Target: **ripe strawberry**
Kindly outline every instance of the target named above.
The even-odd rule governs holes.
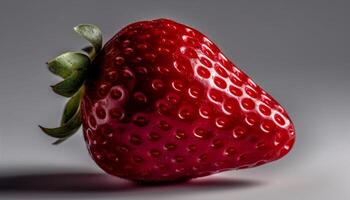
[[[89,152],[97,164],[108,173],[127,179],[141,181],[170,181],[194,178],[232,169],[238,169],[257,166],[280,158],[289,152],[293,145],[295,138],[293,124],[285,111],[275,100],[223,55],[216,45],[205,36],[192,28],[166,19],[137,22],[126,27],[113,37],[101,50],[102,40],[99,29],[91,25],[80,25],[74,29],[92,43],[92,47],[85,48],[89,56],[79,53],[66,53],[48,63],[50,71],[66,79],[53,87],[54,91],[64,96],[73,96],[67,105],[59,128],[50,129],[41,127],[44,132],[59,139],[56,143],[63,141],[77,131],[81,123]]]

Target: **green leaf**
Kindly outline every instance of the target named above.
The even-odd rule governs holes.
[[[51,144],[55,145],[59,145],[60,144],[69,138],[71,136],[63,138],[58,139],[54,142]]]
[[[72,74],[67,78],[61,82],[55,85],[51,86],[54,92],[58,94],[66,97],[70,97],[74,95],[80,88],[83,84],[85,80],[87,70],[82,68],[83,69],[78,69],[72,72]]]
[[[72,74],[73,70],[83,67],[87,67],[90,63],[90,62],[89,58],[85,55],[81,53],[75,52],[66,52],[68,53],[64,53],[52,60],[47,63],[48,65],[49,70],[53,73],[65,79],[66,78],[70,76]]]
[[[82,47],[82,51],[86,52],[89,56],[90,55],[94,53],[94,48],[92,46],[88,46],[83,48]]]
[[[74,26],[74,31],[76,32],[91,43],[93,47],[93,51],[91,54],[92,57],[95,57],[97,52],[102,48],[102,34],[100,30],[97,26],[90,24],[81,24],[75,27]],[[90,53],[89,54],[90,56]]]
[[[59,139],[66,138],[72,135],[78,130],[81,125],[81,120],[80,109],[78,109],[76,113],[74,115],[68,122],[61,126],[56,128],[47,128],[40,126],[39,126],[43,132],[52,137],[59,138]]]
[[[94,59],[96,55],[94,47],[90,46],[88,46],[84,48],[83,47],[82,51],[86,52],[92,61]]]
[[[61,126],[68,122],[74,115],[78,109],[80,105],[80,99],[82,95],[83,89],[84,88],[80,88],[80,90],[71,98],[69,100],[66,104],[64,110],[61,121]]]

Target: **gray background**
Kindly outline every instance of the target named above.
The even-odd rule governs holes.
[[[181,199],[319,199],[350,199],[350,165],[349,152],[350,130],[349,126],[350,114],[350,52],[349,2],[343,1],[161,1],[70,1],[24,1],[10,0],[0,2],[0,158],[0,199],[63,199]],[[295,124],[297,132],[297,143],[291,153],[281,160],[258,168],[225,173],[195,180],[185,184],[147,187],[134,185],[128,182],[105,175],[95,165],[88,155],[81,134],[77,134],[66,142],[58,146],[51,146],[52,139],[42,134],[37,127],[38,124],[53,126],[57,125],[65,100],[51,92],[49,85],[59,81],[49,73],[44,63],[49,59],[66,50],[77,50],[87,44],[70,30],[77,23],[92,23],[99,26],[107,39],[127,24],[139,20],[152,19],[161,17],[169,18],[185,23],[198,29],[218,44],[226,55],[230,58],[273,96],[277,98],[290,114]]]

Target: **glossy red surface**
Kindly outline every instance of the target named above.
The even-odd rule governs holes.
[[[82,103],[83,131],[91,155],[98,165],[108,173],[124,178],[143,181],[170,181],[198,177],[230,169],[237,169],[257,166],[277,159],[289,152],[293,145],[295,137],[293,124],[284,109],[269,95],[257,85],[243,72],[224,56],[214,43],[201,33],[187,26],[165,19],[140,22],[129,25],[122,30],[107,43],[89,70],[89,77],[85,84],[86,90]]]

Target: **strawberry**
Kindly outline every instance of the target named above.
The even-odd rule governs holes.
[[[64,111],[60,128],[41,128],[45,133],[58,139],[54,144],[60,143],[75,133],[82,123],[83,131],[88,150],[97,164],[109,174],[135,181],[173,181],[190,179],[232,169],[239,169],[258,166],[280,158],[289,152],[295,141],[294,127],[286,111],[268,94],[226,57],[211,40],[196,30],[185,25],[166,19],[137,22],[124,28],[102,47],[102,38],[99,29],[92,25],[79,25],[74,29],[93,45],[84,49],[87,53],[71,52],[66,53],[47,63],[51,71],[65,80],[51,87],[57,93],[70,98]]]

